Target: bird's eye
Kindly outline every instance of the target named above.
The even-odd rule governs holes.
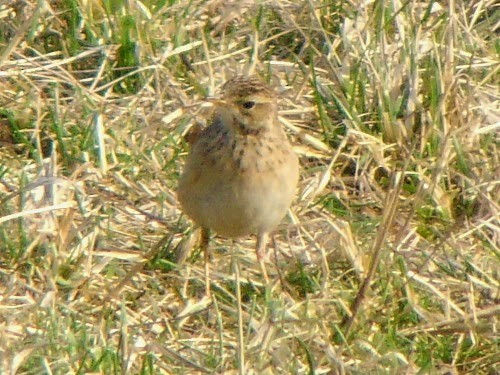
[[[243,108],[248,109],[250,109],[254,107],[256,103],[253,101],[246,101],[242,103]]]

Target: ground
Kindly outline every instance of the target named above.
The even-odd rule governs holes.
[[[243,373],[254,374],[498,374],[499,258],[499,175],[498,12],[493,1],[408,2],[338,1],[156,1],[88,0],[54,1],[17,0],[0,2],[0,374],[130,373],[151,374]],[[207,97],[217,95],[226,78],[251,72],[259,75],[280,94],[280,118],[301,161],[301,177],[296,199],[268,249],[272,287],[265,288],[254,251],[255,237],[233,241],[218,237],[212,238],[211,298],[205,297],[204,263],[196,242],[197,231],[176,202],[176,185],[188,148],[184,137],[193,126],[204,126],[212,107]]]

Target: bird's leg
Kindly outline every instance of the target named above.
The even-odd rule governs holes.
[[[204,260],[205,264],[204,265],[205,287],[205,295],[209,298],[211,294],[210,289],[210,255],[209,251],[210,231],[208,228],[203,227],[201,231],[201,240],[200,247],[204,254]]]
[[[257,234],[256,251],[257,260],[258,260],[260,268],[265,281],[266,286],[269,285],[269,280],[265,264],[266,253],[266,249],[268,240],[268,233],[266,232],[262,232]]]

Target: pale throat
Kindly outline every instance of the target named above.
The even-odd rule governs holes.
[[[234,129],[241,135],[258,135],[266,133],[272,132],[276,124],[275,123],[274,115],[270,115],[263,118],[259,119],[259,121],[251,121],[254,119],[246,119],[235,117],[233,117],[233,121]]]

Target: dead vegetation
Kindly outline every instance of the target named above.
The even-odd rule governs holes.
[[[499,260],[498,59],[495,33],[499,20],[493,1],[451,2],[447,5],[422,2],[370,2],[204,1],[182,2],[151,1],[15,1],[0,1],[0,360],[5,374],[74,373],[236,373],[263,374],[494,373],[498,371]],[[203,257],[198,254],[190,223],[178,209],[175,190],[187,147],[182,137],[193,124],[202,124],[210,109],[204,98],[215,94],[226,78],[252,69],[274,85],[281,95],[281,118],[301,159],[301,178],[297,201],[274,237],[271,271],[276,287],[265,293],[250,237],[234,243],[219,237],[214,239],[212,300],[203,299]]]

